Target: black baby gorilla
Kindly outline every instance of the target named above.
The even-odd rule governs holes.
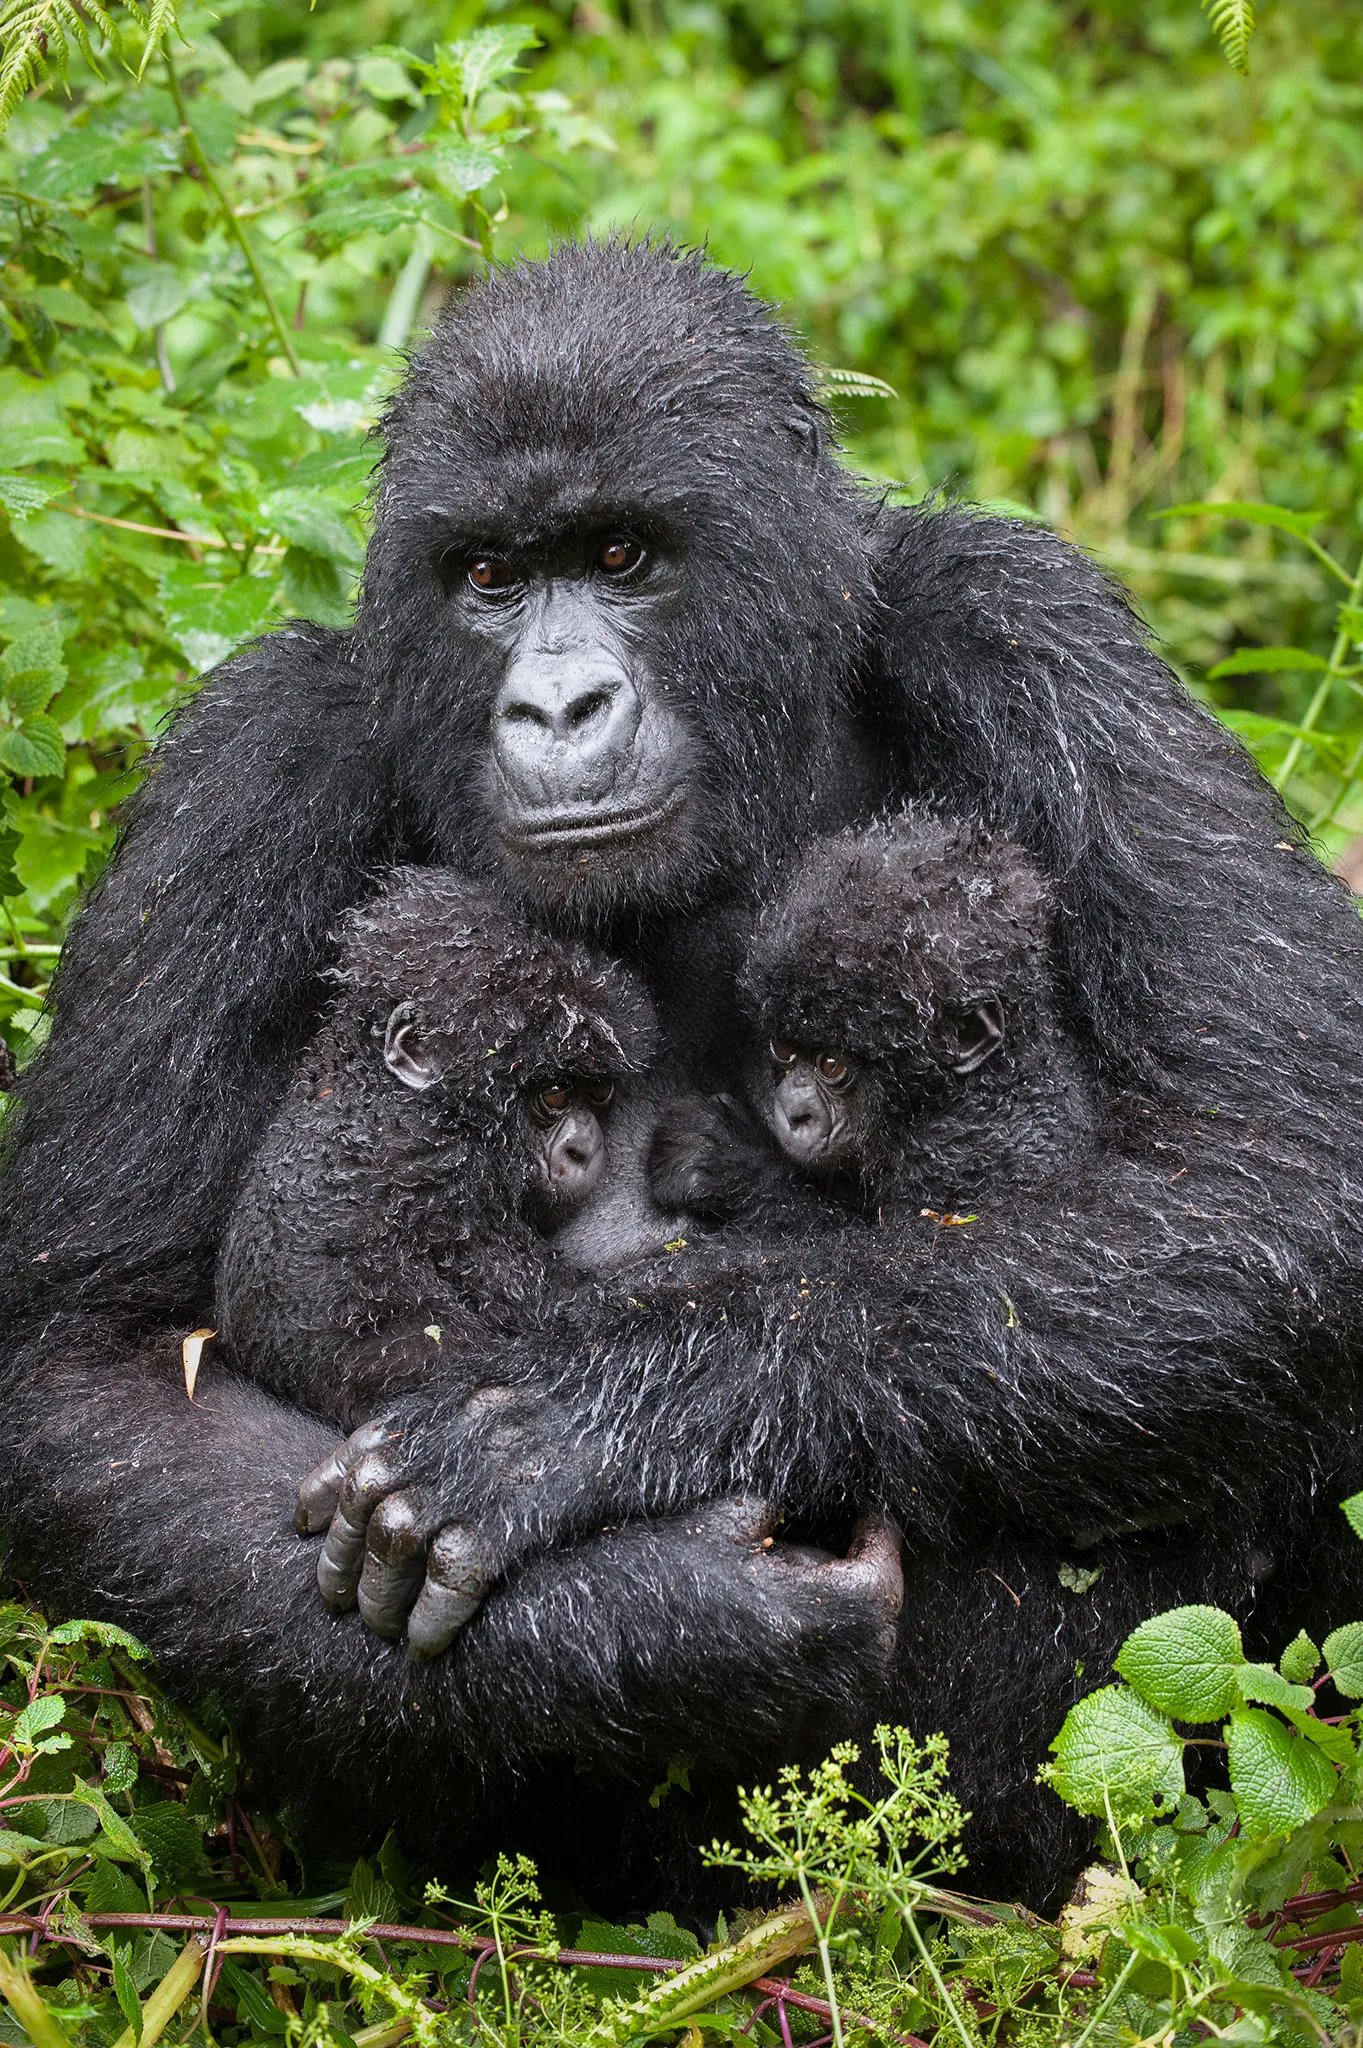
[[[398,870],[374,900],[343,919],[337,995],[242,1183],[219,1258],[215,1316],[235,1364],[292,1401],[352,1427],[383,1401],[437,1379],[495,1405],[495,1389],[483,1388],[489,1340],[532,1326],[551,1267],[547,1238],[581,1213],[602,1184],[617,1089],[648,1066],[657,1039],[650,999],[626,968],[543,931],[449,869]],[[335,1612],[354,1606],[380,1635],[408,1634],[415,1650],[442,1650],[481,1592],[477,1557],[451,1537],[442,1554],[444,1581],[406,1625],[426,1564],[423,1534],[395,1500],[370,1524],[371,1555],[356,1586],[366,1544],[361,1520],[354,1561],[326,1554],[318,1582]]]
[[[881,1218],[942,1214],[1006,1189],[1037,1185],[1078,1160],[1093,1142],[1100,1116],[1082,1053],[1058,1011],[1051,891],[1035,861],[1014,841],[973,824],[910,813],[866,831],[815,840],[760,917],[742,980],[772,1064],[750,1085],[752,1105],[796,1170]],[[747,1221],[791,1219],[787,1179],[773,1173],[770,1149],[754,1147],[722,1106],[694,1101],[675,1105],[660,1122],[652,1155],[654,1190],[661,1201],[702,1215]]]

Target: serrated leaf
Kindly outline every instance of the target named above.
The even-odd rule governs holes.
[[[93,1868],[83,1886],[83,1904],[89,1913],[146,1912],[146,1894],[128,1872],[96,1852],[93,1857]],[[89,1816],[92,1833],[94,1828],[94,1815]]]
[[[1293,646],[1240,649],[1213,666],[1208,672],[1209,681],[1240,674],[1267,673],[1290,671],[1324,671],[1330,666],[1324,657]]]
[[[172,319],[181,312],[195,294],[197,280],[188,279],[170,265],[160,265],[144,276],[126,295],[125,303],[135,325],[143,331],[150,330]]]
[[[1229,1776],[1243,1826],[1250,1835],[1285,1835],[1308,1820],[1333,1797],[1339,1784],[1337,1772],[1320,1750],[1270,1714],[1256,1708],[1244,1708],[1231,1715],[1227,1730]]]
[[[142,2010],[137,1991],[120,1951],[113,1949],[113,1984],[116,2000],[132,2034],[135,2047],[140,2044],[142,2032]]]
[[[1308,1686],[1290,1683],[1271,1666],[1258,1664],[1245,1664],[1235,1671],[1234,1680],[1242,1700],[1305,1713],[1313,1706],[1314,1695]]]
[[[1322,1647],[1322,1655],[1337,1689],[1348,1697],[1355,1698],[1363,1697],[1363,1622],[1343,1625],[1326,1637]]]
[[[97,1816],[105,1853],[117,1861],[130,1861],[145,1869],[149,1862],[148,1854],[127,1822],[119,1815],[99,1788],[77,1782],[72,1794],[74,1800],[90,1808]]]
[[[272,612],[274,592],[272,582],[264,577],[242,576],[225,583],[217,580],[209,571],[196,565],[178,564],[163,575],[160,584],[164,620],[168,630],[196,671],[208,670],[229,657],[237,647],[263,629]]]
[[[52,1846],[50,1842],[6,1829],[0,1831],[0,1867],[11,1867],[25,1863],[33,1853],[41,1853]]]
[[[47,201],[80,198],[102,186],[133,186],[142,179],[179,168],[179,147],[176,137],[162,134],[114,135],[92,129],[68,129],[25,166],[23,180],[25,192]]]
[[[883,379],[867,373],[826,366],[816,366],[813,372],[813,382],[817,393],[826,398],[845,397],[895,399],[899,395],[896,389]]]
[[[39,480],[6,472],[0,474],[0,500],[11,519],[22,520],[40,509],[64,487],[56,484],[47,484]]]
[[[60,1724],[66,1713],[66,1702],[59,1695],[46,1695],[32,1702],[22,1710],[15,1719],[6,1738],[11,1747],[18,1749],[30,1749],[44,1733]]]
[[[1195,501],[1181,504],[1155,516],[1162,518],[1197,515],[1205,515],[1236,519],[1281,530],[1300,538],[1311,538],[1318,527],[1325,523],[1328,515],[1322,512],[1300,513],[1257,501]]]
[[[106,1794],[130,1790],[137,1780],[139,1767],[137,1756],[131,1745],[125,1742],[111,1742],[105,1750],[103,1761],[103,1783]]]
[[[465,103],[470,106],[482,92],[517,68],[519,57],[527,50],[538,46],[540,40],[535,31],[520,23],[481,29],[450,47],[448,55],[457,65]]]
[[[1199,1944],[1189,1930],[1174,1923],[1155,1925],[1137,1923],[1116,1929],[1119,1938],[1139,1954],[1174,1967],[1185,1967],[1198,1959]]]
[[[343,567],[355,569],[363,565],[364,546],[335,506],[319,492],[287,487],[270,494],[261,501],[261,516],[275,532],[294,545]]]
[[[107,1648],[121,1649],[138,1661],[150,1657],[150,1650],[130,1633],[117,1625],[99,1621],[75,1619],[59,1625],[50,1631],[46,1639],[49,1645],[65,1646],[81,1642],[93,1642]]]
[[[25,718],[18,729],[9,731],[0,741],[0,760],[16,774],[27,777],[56,776],[65,773],[66,749],[60,726],[46,714],[36,713]]]
[[[1349,1497],[1339,1504],[1355,1535],[1363,1539],[1363,1491]]]
[[[1183,1794],[1183,1744],[1167,1719],[1127,1686],[1109,1686],[1084,1698],[1070,1711],[1051,1748],[1055,1761],[1046,1774],[1059,1795],[1083,1814],[1104,1817],[1110,1800],[1114,1811],[1146,1808],[1156,1794],[1172,1800]]]
[[[436,147],[429,152],[423,168],[429,172],[442,189],[456,199],[462,199],[492,182],[504,167],[500,153],[470,143],[458,142]]]
[[[131,1822],[133,1831],[160,1875],[180,1880],[191,1878],[200,1871],[203,1861],[203,1844],[201,1831],[181,1802],[163,1801],[134,1809]]]
[[[48,1844],[70,1845],[87,1842],[95,1832],[98,1824],[97,1816],[83,1803],[73,1798],[61,1800],[54,1798],[30,1810],[36,1818],[41,1816],[44,1835]]]
[[[1280,1657],[1279,1668],[1284,1678],[1295,1684],[1306,1684],[1312,1679],[1321,1662],[1321,1652],[1303,1629],[1294,1639]]]
[[[1218,1720],[1238,1702],[1235,1673],[1245,1661],[1238,1625],[1231,1616],[1214,1607],[1195,1605],[1174,1609],[1141,1625],[1127,1638],[1113,1666],[1150,1705],[1175,1718],[1196,1723]]]

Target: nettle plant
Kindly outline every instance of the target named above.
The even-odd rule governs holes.
[[[1344,2012],[1355,2027],[1363,2024],[1363,1754],[1363,1622],[1346,1623],[1317,1644],[1300,1632],[1274,1665],[1248,1660],[1235,1619],[1217,1608],[1190,1605],[1146,1621],[1130,1635],[1114,1663],[1119,1681],[1082,1699],[1068,1715],[1043,1776],[1069,1805],[1103,1823],[1101,1849],[1116,1869],[1093,1871],[1065,1917],[1067,1950],[1078,1961],[1101,1960],[1110,2002],[1139,2005],[1126,2019],[1141,2032],[1196,2020],[1226,2039],[1331,2038]],[[1363,1537],[1363,1493],[1342,1504],[1353,1529]],[[1222,1763],[1228,1786],[1189,1789],[1220,1773]]]

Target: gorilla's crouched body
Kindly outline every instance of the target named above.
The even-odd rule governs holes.
[[[1316,1626],[1302,1560],[1341,1616],[1354,1610],[1359,1563],[1309,1504],[1359,1482],[1351,1411],[1363,1300],[1363,928],[1237,743],[1181,691],[1103,575],[1041,529],[951,508],[891,509],[839,467],[805,361],[739,281],[665,249],[608,243],[500,271],[443,317],[391,407],[363,595],[352,631],[285,626],[213,674],[167,738],[60,966],[51,1039],[26,1081],[6,1167],[4,1509],[32,1588],[55,1607],[120,1620],[150,1641],[170,1682],[228,1702],[258,1770],[456,1844],[525,1843],[603,1902],[654,1899],[672,1883],[655,1830],[703,1839],[711,1788],[886,1714],[952,1734],[959,1794],[976,1815],[973,1885],[1047,1890],[1082,1849],[1033,1772],[1078,1683],[1091,1687],[1133,1621],[1176,1600],[1216,1600],[1253,1622],[1270,1565],[1268,1629]],[[292,1531],[299,1478],[338,1449],[345,1386],[295,1402],[208,1355],[194,1403],[176,1381],[177,1332],[204,1320],[232,1196],[323,1009],[336,926],[394,861],[451,867],[551,934],[585,939],[645,984],[659,1024],[645,1095],[739,1093],[760,1049],[737,986],[758,910],[800,847],[915,801],[1010,836],[1054,891],[1056,1016],[1082,1054],[1102,1123],[1099,1160],[978,1203],[978,1222],[925,1245],[889,1218],[760,1247],[697,1244],[635,1301],[609,1273],[553,1302],[523,1338],[489,1336],[489,1372],[521,1388],[515,1451],[574,1481],[545,1489],[531,1539],[446,1654],[423,1664],[318,1598],[312,1544]],[[388,1488],[424,1501],[418,1541],[438,1546],[476,1498],[515,1520],[493,1438],[440,1388],[406,1395]],[[754,1519],[706,1505],[741,1489],[843,1538],[870,1511],[904,1530],[905,1605],[888,1642],[885,1572],[742,1542]],[[700,1758],[692,1793],[649,1813],[638,1794],[681,1752]],[[651,1515],[604,1531],[590,1513],[600,1478]],[[1056,1578],[1076,1550],[1106,1571],[1082,1598]]]

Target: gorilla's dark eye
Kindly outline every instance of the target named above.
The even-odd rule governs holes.
[[[563,1081],[555,1081],[546,1084],[537,1090],[533,1098],[535,1110],[550,1119],[562,1116],[570,1107],[572,1099],[572,1090],[569,1084]]]
[[[609,1105],[614,1095],[614,1083],[605,1079],[593,1079],[582,1083],[582,1094],[587,1103],[594,1109],[603,1109]]]
[[[476,557],[470,564],[468,570],[468,580],[479,591],[488,591],[506,588],[512,580],[509,565],[504,558],[490,555]]]
[[[789,1070],[794,1067],[798,1059],[797,1049],[782,1041],[774,1038],[770,1040],[770,1049],[773,1060],[783,1069]]]
[[[819,1055],[817,1065],[820,1078],[831,1087],[838,1088],[846,1086],[851,1077],[848,1063],[838,1054],[831,1052],[824,1052]]]
[[[601,544],[597,557],[597,565],[602,572],[611,576],[623,576],[635,568],[643,559],[644,550],[637,542],[623,537],[610,537]]]

